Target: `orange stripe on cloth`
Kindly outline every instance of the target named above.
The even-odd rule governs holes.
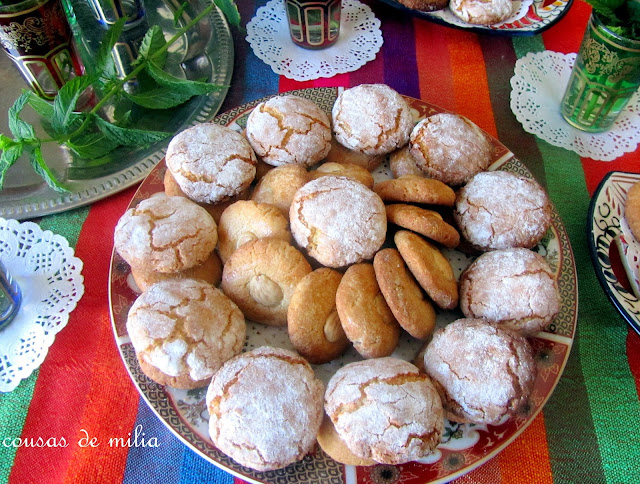
[[[416,46],[416,58],[418,71],[420,95],[422,100],[451,111],[455,110],[455,99],[453,89],[453,79],[451,75],[451,61],[448,48],[442,40],[448,27],[438,25],[425,20],[415,18],[414,27]]]
[[[472,471],[453,481],[452,484],[502,484],[499,464],[497,459],[493,458]]]
[[[465,116],[490,134],[497,137],[497,131],[493,114],[483,53],[476,34],[457,29],[450,29],[445,33],[451,62],[451,70],[453,74],[453,87],[455,98],[454,111],[459,114]]]
[[[524,482],[540,484],[553,483],[553,479],[549,455],[544,417],[541,411],[538,415],[524,432],[509,445],[497,456],[500,466],[503,484],[518,484]]]
[[[68,324],[58,335],[41,367],[21,437],[25,439],[51,438],[64,439],[67,447],[23,448],[18,449],[10,477],[10,482],[63,482],[70,463],[75,461],[74,454],[79,450],[78,440],[83,436],[80,431],[87,421],[86,413],[89,408],[94,414],[102,412],[104,418],[113,425],[120,425],[119,419],[126,421],[135,419],[136,405],[130,406],[128,397],[135,394],[120,362],[107,374],[101,373],[102,381],[96,381],[94,371],[98,360],[105,364],[114,365],[112,355],[105,357],[105,351],[115,351],[112,343],[110,348],[105,348],[105,334],[110,327],[107,302],[107,283],[114,225],[124,210],[134,191],[129,190],[114,196],[120,203],[98,203],[91,209],[82,229],[74,254],[84,262],[83,272],[85,292],[76,309],[71,313]],[[101,403],[96,394],[102,392],[112,395],[112,400],[109,405],[93,409],[94,405]],[[111,474],[113,478],[95,482],[115,482],[118,476]],[[104,452],[104,444],[97,451]],[[110,212],[100,207],[110,207]],[[124,470],[124,461],[120,467]]]

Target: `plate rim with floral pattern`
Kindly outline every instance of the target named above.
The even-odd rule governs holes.
[[[498,26],[491,26],[473,25],[463,26],[457,23],[450,22],[445,18],[441,17],[435,12],[426,12],[409,8],[403,5],[396,0],[380,0],[381,2],[398,9],[439,24],[464,30],[480,33],[485,33],[508,36],[527,35],[536,35],[551,27],[567,13],[573,1],[574,0],[534,0],[528,11],[524,16],[512,23],[501,24]]]
[[[624,205],[628,188],[634,183],[640,181],[640,173],[617,171],[611,171],[604,176],[592,196],[587,217],[587,237],[591,259],[598,279],[604,291],[614,306],[630,326],[640,335],[640,302],[633,292],[626,289],[619,280],[613,268],[609,253],[611,245],[621,233],[620,221],[624,214]]]
[[[206,389],[186,392],[164,387],[149,380],[140,369],[132,346],[126,332],[127,313],[137,294],[133,292],[129,267],[114,250],[112,256],[109,279],[109,304],[114,335],[124,364],[141,396],[165,425],[189,447],[204,458],[228,472],[247,481],[258,483],[277,483],[283,479],[307,482],[327,479],[337,483],[379,482],[379,476],[418,477],[425,483],[447,482],[474,469],[496,455],[516,438],[532,422],[552,393],[561,376],[568,358],[576,331],[578,290],[575,262],[567,233],[555,207],[552,212],[552,226],[537,249],[547,258],[556,275],[561,295],[561,311],[553,323],[529,340],[535,350],[538,373],[534,390],[527,406],[521,413],[495,426],[459,425],[447,421],[446,436],[434,455],[420,461],[396,466],[379,465],[368,467],[344,466],[334,461],[318,447],[301,461],[275,471],[258,472],[238,464],[215,448],[207,434],[204,395]],[[499,141],[487,134],[494,147],[492,169],[508,170],[533,179],[531,172]],[[142,183],[131,202],[130,207],[163,189],[164,162],[160,162]],[[287,92],[311,99],[328,113],[341,88],[313,88]],[[217,116],[213,122],[242,129],[248,113],[262,98]],[[417,99],[406,97],[416,119],[446,110]],[[445,322],[462,316],[462,312],[442,312]],[[284,328],[267,329],[257,324],[260,329],[256,332],[266,339],[269,331],[278,331]],[[473,442],[469,447],[460,446],[467,438]],[[315,368],[317,372],[326,372],[323,365]]]

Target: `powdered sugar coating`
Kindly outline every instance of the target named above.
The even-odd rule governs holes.
[[[181,271],[195,266],[207,259],[215,247],[218,239],[216,223],[206,210],[195,203],[183,197],[168,197],[163,194],[158,195],[142,201],[135,207],[127,210],[119,220],[114,231],[114,244],[117,251],[127,263],[133,266],[167,273]]]
[[[454,215],[463,236],[473,245],[482,250],[491,250],[515,247],[533,248],[543,237],[551,224],[551,204],[547,193],[536,181],[503,171],[477,173],[459,192],[456,201]]]
[[[244,343],[246,324],[242,313],[235,304],[218,289],[203,281],[192,279],[162,281],[154,284],[135,301],[128,314],[127,330],[138,358],[160,371],[152,379],[162,378],[157,382],[183,388],[191,388],[204,385],[224,362],[240,352]]]
[[[483,25],[489,25],[502,22],[509,18],[513,13],[513,0],[450,0],[449,7],[452,13],[464,21],[469,23]]]
[[[314,102],[308,99],[293,95],[283,95],[274,97],[257,105],[247,119],[246,136],[256,153],[264,162],[274,166],[289,164],[313,165],[325,157],[331,148],[331,131],[329,118]]]
[[[460,308],[466,317],[483,318],[507,328],[526,334],[533,334],[543,329],[554,320],[560,309],[560,295],[553,271],[544,258],[531,250],[522,248],[500,250],[484,253],[473,262],[462,275],[460,281]]]
[[[257,160],[252,148],[242,134],[230,128],[212,123],[202,123],[186,129],[175,136],[169,143],[165,157],[167,166],[183,192],[190,198],[198,202],[215,204],[229,199],[239,194],[249,187],[255,176]]]
[[[332,109],[332,120],[335,137],[339,143],[348,148],[369,155],[377,155],[386,154],[406,144],[414,124],[408,104],[400,94],[388,86],[381,84],[364,84],[345,90],[339,94]]]
[[[482,319],[460,319],[436,331],[426,350],[424,357],[425,370],[435,382],[440,392],[448,419],[465,422],[495,424],[499,422],[503,417],[513,415],[525,404],[533,388],[536,370],[532,349],[525,338],[517,334],[502,329]]]
[[[333,422],[337,432],[353,453],[362,458],[369,458],[381,463],[398,464],[415,460],[430,454],[440,442],[444,424],[441,401],[435,388],[429,378],[419,373],[418,369],[410,363],[393,357],[386,357],[350,363],[338,370],[328,383],[325,399],[325,410]]]
[[[491,163],[492,147],[484,133],[472,122],[460,115],[448,113],[438,113],[430,116],[420,121],[413,129],[410,136],[410,152],[419,168],[430,178],[434,178],[450,185],[460,185],[466,182],[474,175],[486,169]]]
[[[216,373],[207,391],[206,402],[210,414],[209,431],[214,444],[223,452],[241,464],[257,470],[268,470],[281,468],[302,458],[313,448],[323,415],[322,409],[324,386],[315,376],[309,364],[294,352],[277,348],[261,347],[232,358]]]
[[[308,183],[296,192],[290,210],[291,231],[297,243],[308,251],[309,255],[325,266],[337,268],[372,258],[384,242],[387,228],[386,212],[384,204],[378,195],[357,181],[345,177],[325,176]]]

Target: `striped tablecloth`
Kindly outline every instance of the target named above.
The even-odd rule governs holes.
[[[525,37],[482,35],[442,26],[406,14],[373,0],[366,0],[382,23],[384,44],[376,59],[355,72],[309,82],[297,82],[278,76],[252,53],[241,32],[234,32],[236,55],[232,87],[222,109],[226,110],[261,97],[304,87],[351,86],[363,83],[387,83],[404,95],[413,96],[466,116],[509,147],[547,189],[566,226],[575,255],[579,284],[578,332],[567,367],[551,399],[530,426],[498,456],[456,481],[463,483],[608,483],[640,482],[640,405],[638,381],[640,374],[640,338],[627,325],[608,300],[597,281],[588,252],[585,228],[589,200],[601,178],[612,170],[640,172],[640,149],[610,162],[595,161],[555,147],[525,132],[509,108],[510,83],[516,60],[530,52],[549,50],[565,53],[577,51],[591,9],[577,0],[564,18],[540,35]],[[85,294],[66,327],[57,337],[40,369],[11,393],[0,395],[0,481],[16,483],[200,483],[228,483],[235,479],[186,448],[150,411],[132,384],[117,351],[110,323],[107,288],[113,229],[133,195],[135,187],[89,206],[38,220],[40,226],[65,236],[84,262]],[[137,427],[158,441],[159,447],[110,448],[75,445],[83,437],[100,442],[134,433]],[[69,445],[44,448],[12,447],[13,439],[36,439],[42,437],[64,438]],[[245,24],[264,1],[239,0],[241,14]]]

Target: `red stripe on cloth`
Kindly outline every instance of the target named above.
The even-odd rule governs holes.
[[[588,158],[581,158],[587,186],[590,195],[591,197],[600,182],[606,174],[612,171],[618,171],[640,173],[640,167],[637,154],[626,154],[614,160],[609,162],[595,160]]]
[[[626,344],[626,349],[629,366],[635,380],[636,388],[640,398],[640,336],[636,332],[629,328]]]
[[[349,87],[350,77],[349,73],[345,73],[343,74],[338,74],[330,78],[320,78],[313,81],[313,87]]]
[[[586,2],[580,1],[574,1],[571,6],[571,15],[566,15],[551,28],[544,31],[542,34],[544,44],[547,49],[557,52],[565,53],[578,52],[588,20],[590,16],[591,8]]]
[[[422,19],[414,19],[414,25],[416,48],[416,55],[420,88],[420,95],[422,100],[452,111],[455,109],[455,98],[453,90],[453,79],[451,73],[451,60],[446,43],[441,41],[447,28]]]
[[[288,92],[294,90],[310,88],[314,87],[314,80],[304,81],[297,81],[286,77],[281,75],[279,78],[279,92]]]
[[[128,398],[134,391],[120,361],[109,358],[118,364],[108,373],[101,372],[101,381],[95,381],[95,365],[98,358],[104,360],[106,351],[116,351],[111,335],[111,345],[105,345],[105,333],[110,330],[107,293],[107,284],[114,226],[126,207],[134,192],[128,190],[113,196],[109,203],[98,203],[92,207],[80,233],[74,254],[84,262],[83,272],[85,292],[77,307],[71,314],[68,324],[58,335],[41,367],[21,437],[28,440],[42,438],[64,438],[68,445],[64,447],[34,448],[20,447],[17,451],[9,482],[63,482],[69,466],[79,448],[78,441],[83,435],[80,428],[87,423],[86,413],[89,408],[94,415],[101,412],[108,421],[118,425],[133,413],[134,420],[137,406],[130,407]],[[108,407],[91,408],[99,403],[103,392],[114,396]],[[110,479],[101,482],[115,482]]]

